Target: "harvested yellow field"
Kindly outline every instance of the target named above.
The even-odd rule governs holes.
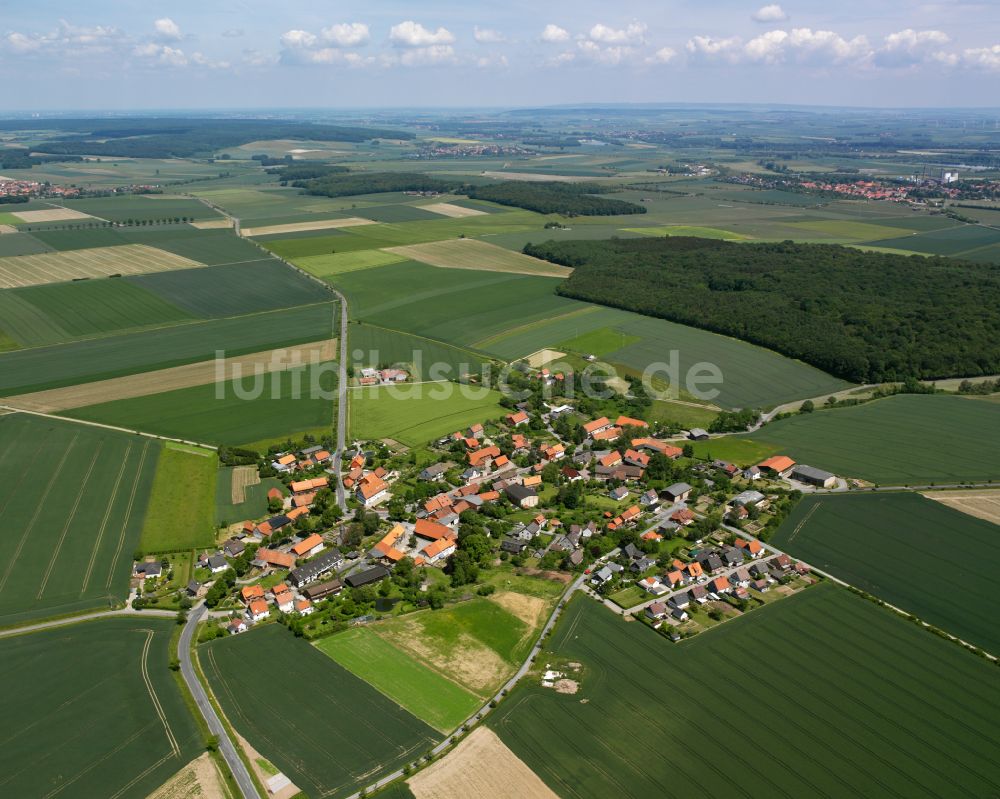
[[[204,753],[184,767],[161,787],[149,795],[146,799],[225,799],[229,795],[224,789],[217,767],[208,753]]]
[[[441,202],[420,206],[419,207],[425,210],[451,218],[463,218],[482,215],[486,215],[486,212],[445,202]]]
[[[60,207],[51,209],[32,211],[10,212],[15,216],[27,223],[57,222],[66,220],[87,219],[94,218],[89,215],[78,211]]]
[[[246,499],[246,489],[251,486],[260,484],[260,479],[259,472],[256,466],[240,466],[234,467],[231,477],[231,501],[234,505],[243,503]]]
[[[242,233],[247,236],[257,236],[286,233],[305,232],[317,230],[341,228],[377,224],[374,221],[357,217],[349,217],[333,219],[317,220],[305,222],[274,225],[251,228],[243,228]]]
[[[406,782],[416,799],[542,799],[557,799],[557,795],[487,727],[479,726],[445,756]]]
[[[251,374],[259,367],[267,373],[286,370],[291,363],[309,364],[334,360],[338,351],[334,339],[275,350],[270,350],[227,359],[221,364],[211,360],[144,373],[19,395],[0,399],[0,403],[23,410],[50,413],[78,408],[106,401],[110,398],[128,399],[217,382],[220,376],[224,379],[231,378],[238,365],[244,375]]]
[[[10,225],[0,224],[0,235],[14,233],[18,232],[16,227]]]
[[[192,222],[188,224],[197,229],[204,230],[220,229],[229,228],[233,226],[232,220],[227,218],[217,219]]]
[[[529,366],[533,368],[540,368],[551,362],[565,357],[566,353],[551,349],[542,349],[528,356],[526,360]]]
[[[392,253],[437,267],[479,270],[541,276],[566,277],[572,273],[571,268],[555,264],[475,239],[454,239],[445,241],[387,248],[383,251]]]
[[[980,489],[978,490],[969,490],[925,492],[924,496],[963,513],[1000,525],[1000,489]]]
[[[150,246],[139,244],[125,245],[0,258],[0,288],[12,288],[73,280],[79,278],[142,274],[202,267],[201,263]]]

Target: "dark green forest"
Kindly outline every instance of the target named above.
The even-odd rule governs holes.
[[[552,182],[507,181],[507,182],[470,187],[467,192],[469,197],[521,208],[545,214],[559,214],[567,216],[603,216],[647,213],[644,206],[622,200],[593,196],[607,190],[603,187],[591,184],[575,184]]]
[[[455,182],[448,182],[419,173],[397,172],[357,172],[345,174],[329,174],[314,179],[294,181],[292,185],[304,189],[307,194],[334,197],[350,196],[376,193],[409,191],[448,192],[455,186]]]
[[[1000,373],[1000,266],[939,258],[870,253],[834,245],[783,243],[741,244],[687,237],[552,242],[524,247],[525,253],[576,269],[557,291],[566,296],[626,309],[736,337],[804,361],[837,376],[859,383],[898,380],[908,377],[927,379]]]
[[[360,142],[383,137],[412,138],[412,134],[382,129],[262,120],[238,120],[149,118],[128,120],[115,127],[108,119],[88,120],[53,120],[44,122],[44,127],[76,134],[72,137],[39,144],[36,149],[43,153],[155,158],[210,156],[219,150],[260,140],[283,139]],[[21,129],[17,124],[4,122],[5,129]],[[43,127],[43,123],[35,121],[33,130]]]

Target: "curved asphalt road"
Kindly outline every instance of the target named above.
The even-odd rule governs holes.
[[[198,623],[207,610],[203,603],[190,612],[179,639],[178,652],[181,674],[212,734],[218,737],[220,751],[228,765],[239,787],[244,799],[260,799],[260,795],[245,765],[239,756],[232,741],[227,733],[195,672],[191,656],[191,642]]]

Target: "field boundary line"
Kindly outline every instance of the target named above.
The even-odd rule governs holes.
[[[153,440],[170,441],[217,451],[217,446],[205,443],[161,435],[145,431],[133,429],[51,413],[31,410],[9,405],[0,405],[0,409],[20,413],[93,427],[142,436]]]
[[[806,514],[796,526],[786,542],[786,545],[791,542],[806,524],[820,506],[821,502],[815,502]]]
[[[131,520],[132,510],[137,492],[142,470],[145,460],[149,445],[147,440],[140,454],[139,467],[136,471],[136,473],[128,503],[122,523],[118,546],[114,556],[110,561],[108,577],[106,588],[110,589],[115,567],[120,557],[123,546],[128,525]]]
[[[41,599],[57,560],[69,529],[75,518],[84,494],[105,442],[102,440],[94,450],[94,454],[79,489],[75,500],[66,520],[55,548],[50,558],[37,594],[36,599]]]
[[[121,466],[108,503],[102,523],[96,536],[80,593],[81,598],[86,591],[103,537],[110,519],[127,464],[134,443],[130,441],[123,456]]]
[[[140,671],[148,692],[153,702],[155,710],[162,723],[174,757],[180,757],[180,748],[173,733],[151,681],[148,670],[148,655],[154,635],[154,630],[144,629],[139,631],[147,633],[140,660]]]
[[[10,574],[21,553],[29,534],[33,529],[45,505],[45,501],[55,484],[79,436],[78,432],[66,448],[60,461],[47,484],[32,516],[22,535],[17,547],[8,562],[7,567],[0,581],[0,592],[3,591]]]

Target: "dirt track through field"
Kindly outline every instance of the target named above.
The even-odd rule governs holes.
[[[386,248],[382,250],[438,267],[489,271],[539,276],[566,277],[573,273],[571,268],[555,264],[475,239],[453,239],[443,241]]]
[[[963,513],[1000,525],[1000,489],[983,489],[977,490],[926,492],[922,495]]]
[[[1,403],[20,409],[45,413],[53,413],[87,406],[111,400],[134,398],[216,382],[220,367],[214,359],[145,373],[3,398]],[[268,373],[286,370],[291,363],[306,364],[329,361],[336,357],[336,339],[274,350],[270,350],[227,359],[223,373],[227,378],[233,376],[236,369],[240,369],[243,375],[253,374],[258,366]],[[271,360],[274,355],[282,355],[281,360]]]
[[[317,230],[341,228],[377,224],[372,220],[355,217],[342,218],[283,224],[241,229],[242,235],[251,237],[256,236],[286,233],[305,232]]]
[[[129,244],[117,246],[55,252],[0,258],[0,289],[70,281],[81,278],[96,278],[114,275],[134,275],[204,267],[202,263],[162,250],[142,244]]]
[[[541,799],[557,799],[557,795],[487,727],[479,726],[444,757],[406,782],[417,799]]]

